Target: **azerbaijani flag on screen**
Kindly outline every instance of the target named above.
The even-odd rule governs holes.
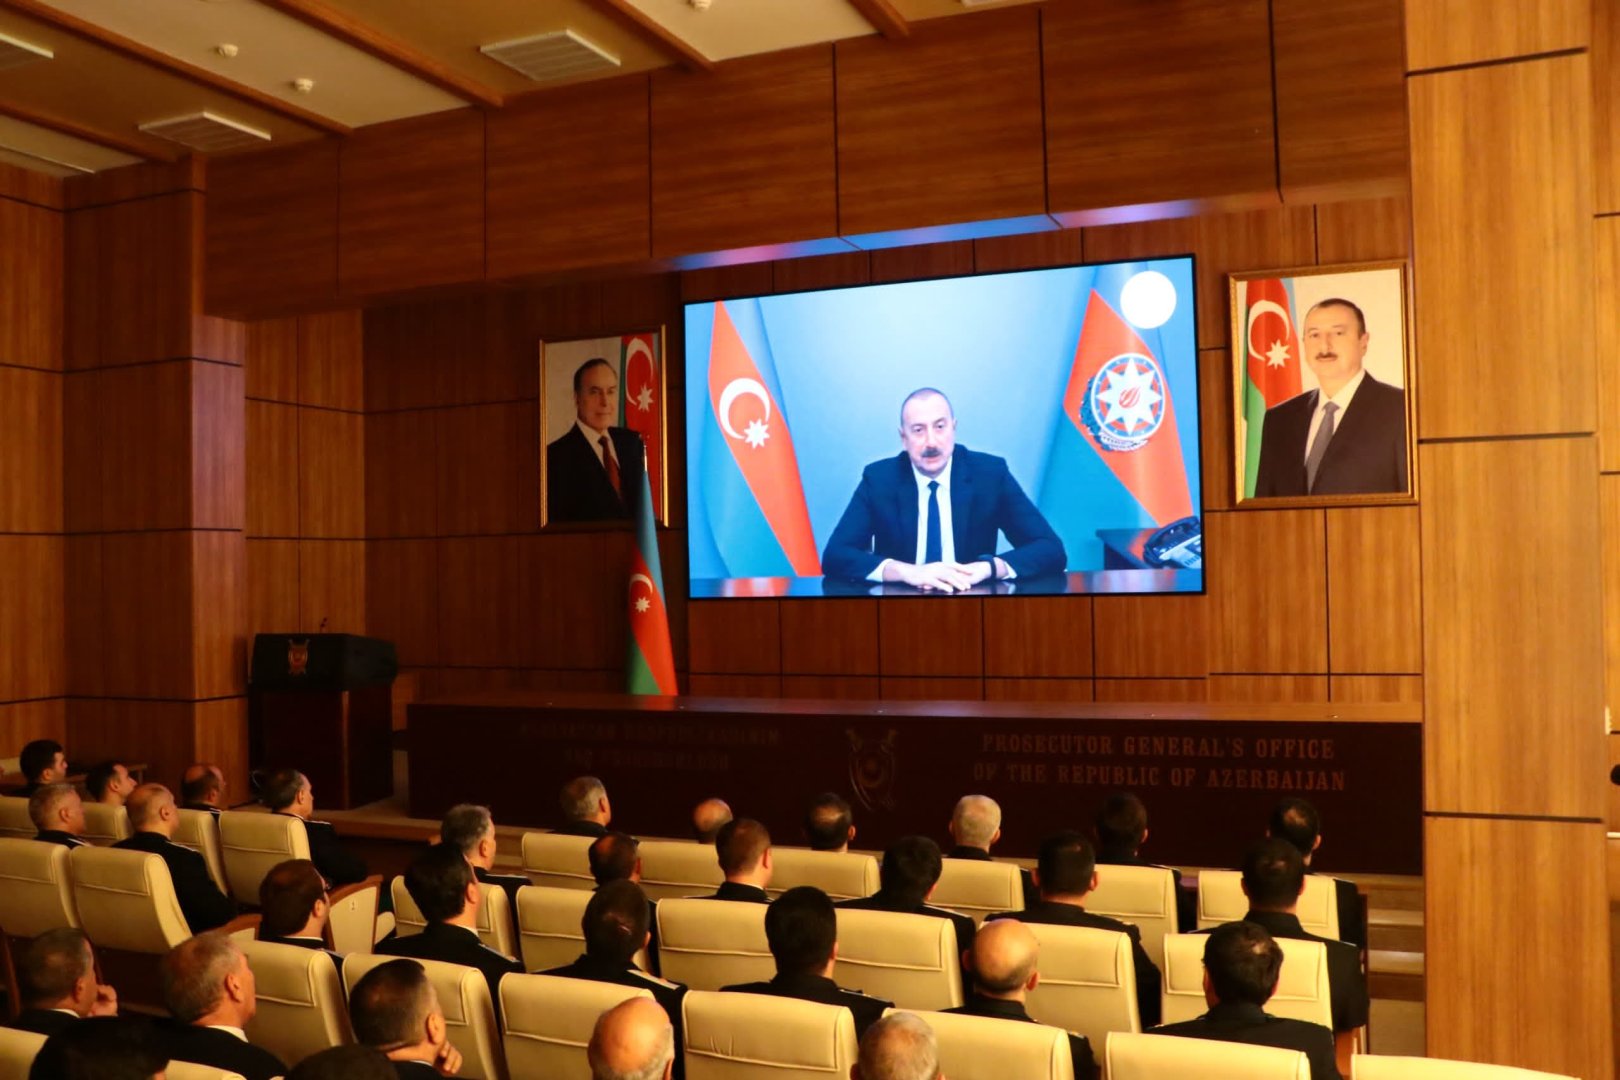
[[[650,482],[644,469],[636,506],[636,543],[631,555],[627,594],[629,629],[626,668],[626,689],[631,694],[676,695],[678,690],[656,534]]]
[[[625,334],[621,339],[620,372],[621,378],[620,425],[641,434],[646,452],[646,471],[650,476],[663,477],[663,429],[664,403],[661,399],[663,384],[660,370],[662,359],[658,351],[658,337],[655,333]],[[654,519],[661,519],[663,493],[661,484],[651,492]]]
[[[1253,495],[1258,470],[1263,423],[1266,410],[1301,393],[1301,361],[1291,284],[1279,278],[1251,279],[1244,283],[1242,303],[1245,360],[1242,411],[1245,427],[1243,474],[1245,495]]]

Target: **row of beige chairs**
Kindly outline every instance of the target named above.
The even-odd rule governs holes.
[[[34,1060],[46,1040],[44,1035],[0,1027],[0,1080],[27,1080]],[[198,1064],[176,1061],[172,1061],[165,1072],[169,1080],[245,1080],[240,1074]]]
[[[84,804],[85,828],[81,836],[85,841],[100,846],[108,846],[132,835],[132,827],[125,807],[88,802]],[[28,813],[28,799],[15,796],[0,796],[0,837],[31,838],[38,832]]]

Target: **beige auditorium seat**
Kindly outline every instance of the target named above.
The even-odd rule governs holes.
[[[525,832],[522,838],[522,869],[533,885],[586,890],[594,890],[595,882],[590,872],[587,853],[593,838],[537,832]]]
[[[82,927],[99,952],[109,950],[160,956],[193,935],[181,911],[166,864],[158,855],[145,852],[84,846],[69,852],[69,864],[74,896]]]
[[[85,823],[81,836],[88,843],[99,846],[109,846],[132,835],[132,827],[125,807],[89,802],[83,804]]]
[[[79,925],[78,911],[74,901],[68,849],[62,845],[0,837],[0,926],[9,937],[31,938],[52,929]]]
[[[28,799],[14,796],[0,796],[0,838],[32,839],[39,832],[28,813]]]
[[[479,887],[483,900],[479,910],[476,931],[483,944],[506,956],[517,956],[513,939],[511,907],[506,892],[501,886],[481,883]],[[393,878],[390,886],[398,936],[409,936],[422,932],[426,926],[426,920],[405,886],[403,876]]]
[[[659,966],[663,978],[699,990],[714,991],[725,985],[770,980],[775,974],[775,962],[769,951],[763,923],[768,905],[761,904],[697,899],[668,899],[657,903]]]
[[[508,1070],[513,1077],[534,1077],[549,1080],[592,1080],[586,1052],[594,1025],[601,1013],[632,997],[652,998],[649,990],[598,982],[541,975],[507,975],[500,983],[501,1010],[505,1026],[503,1041]]]
[[[933,1029],[938,1045],[940,1072],[952,1080],[1073,1080],[1074,1072],[1067,1032],[1056,1027],[1012,1022],[999,1019],[935,1012],[917,1012]]]
[[[838,955],[833,979],[842,987],[891,1001],[901,1009],[939,1011],[963,1004],[963,991],[955,928],[950,920],[924,915],[862,910],[838,909]]]
[[[852,1014],[847,1008],[765,995],[692,991],[685,995],[682,1004],[686,1080],[753,1080],[765,1076],[773,1080],[845,1080],[858,1054]]]
[[[180,809],[175,833],[171,838],[173,842],[192,849],[203,855],[211,877],[222,892],[231,893],[224,872],[218,825],[215,815],[208,811]]]
[[[1204,870],[1199,873],[1197,927],[1203,929],[1242,919],[1248,910],[1248,897],[1242,892],[1241,872],[1226,870]],[[1295,913],[1305,931],[1317,936],[1339,940],[1340,931],[1334,879],[1316,875],[1306,875],[1304,888]]]
[[[530,885],[520,888],[517,895],[517,914],[520,956],[525,969],[530,972],[544,971],[571,963],[584,952],[582,924],[583,914],[592,894],[581,890]]]
[[[1284,957],[1276,990],[1264,1010],[1275,1016],[1308,1021],[1332,1028],[1326,950],[1326,946],[1319,942],[1278,938]],[[1197,934],[1178,935],[1166,937],[1166,961],[1163,970],[1162,1022],[1167,1024],[1192,1019],[1208,1011],[1203,989],[1203,951],[1209,935]]]
[[[449,1041],[463,1054],[463,1064],[458,1076],[467,1080],[505,1080],[508,1075],[487,978],[477,969],[433,960],[420,960],[436,991],[446,1022]],[[364,975],[378,965],[397,958],[373,954],[351,954],[345,958],[343,970],[345,992],[349,994]]]
[[[1175,878],[1171,868],[1151,866],[1096,865],[1098,887],[1086,896],[1084,905],[1087,911],[1125,921],[1139,927],[1144,951],[1162,969],[1164,936],[1178,932]]]
[[[28,1080],[33,1060],[46,1040],[44,1035],[7,1028],[0,1028],[0,1080]]]
[[[260,885],[270,870],[279,863],[292,859],[310,859],[310,852],[306,831],[302,821],[290,815],[240,811],[226,811],[217,816],[222,862],[230,894],[238,903],[251,907],[258,906]]]
[[[928,900],[931,905],[950,909],[971,916],[978,925],[987,915],[1007,911],[1021,911],[1024,907],[1022,877],[1018,866],[1011,863],[947,858],[943,860],[940,878]]]
[[[773,871],[772,880],[767,890],[773,899],[790,888],[808,886],[819,888],[834,900],[864,898],[875,893],[879,885],[879,865],[875,856],[863,854],[817,851],[800,848],[779,848],[772,848]]]
[[[1104,1074],[1111,1080],[1162,1080],[1166,1077],[1197,1077],[1201,1080],[1311,1080],[1308,1059],[1304,1052],[1270,1047],[1142,1033],[1113,1033],[1108,1038],[1104,1055]]]
[[[335,889],[329,894],[330,914],[326,930],[329,948],[344,955],[371,952],[374,945],[395,928],[395,915],[391,913],[378,911],[382,889],[382,878],[378,875],[373,875],[358,882]]]
[[[258,1005],[256,1015],[246,1028],[249,1041],[270,1051],[290,1067],[317,1051],[352,1041],[342,985],[331,959],[322,951],[263,941],[239,941],[255,978]]]
[[[641,842],[637,851],[642,865],[641,886],[649,899],[684,898],[714,893],[724,879],[714,846],[689,842],[648,840]]]
[[[1094,1048],[1100,1048],[1112,1031],[1136,1032],[1141,1030],[1134,963],[1129,934],[1095,928],[1027,923],[1040,944],[1038,987],[1028,995],[1026,1008],[1036,1021],[1087,1036]]]
[[[1504,1066],[1438,1059],[1358,1054],[1351,1058],[1350,1080],[1576,1080],[1569,1076]]]
[[[171,1060],[166,1072],[167,1080],[246,1080],[239,1074],[210,1066],[176,1060]]]

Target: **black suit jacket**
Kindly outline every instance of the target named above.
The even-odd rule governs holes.
[[[171,1025],[167,1033],[167,1051],[172,1058],[241,1074],[247,1080],[268,1080],[286,1075],[287,1068],[273,1053],[238,1038],[228,1031],[189,1025]]]
[[[1366,980],[1360,964],[1360,948],[1343,942],[1319,937],[1306,932],[1295,915],[1281,912],[1264,912],[1250,910],[1243,920],[1262,926],[1272,937],[1322,942],[1326,946],[1333,1032],[1352,1031],[1368,1023],[1369,998]]]
[[[684,985],[667,981],[642,971],[628,962],[620,964],[587,954],[582,955],[571,964],[540,972],[539,974],[601,982],[647,990],[669,1016],[678,1033],[681,1020],[681,1003],[687,989]]]
[[[497,1020],[500,1020],[499,982],[505,974],[524,972],[521,963],[485,946],[474,931],[444,923],[429,923],[422,933],[384,940],[376,946],[375,952],[389,956],[435,960],[477,968],[483,973],[488,982]]]
[[[1312,1080],[1342,1080],[1337,1068],[1333,1033],[1322,1026],[1298,1020],[1273,1017],[1251,1003],[1220,1003],[1196,1019],[1154,1028],[1150,1033],[1283,1048],[1305,1052],[1310,1063]]]
[[[430,1064],[417,1061],[398,1061],[392,1062],[398,1080],[442,1080],[442,1075]]]
[[[235,905],[219,889],[210,876],[203,856],[197,852],[172,842],[157,832],[137,832],[132,836],[114,844],[115,848],[157,854],[163,859],[169,871],[180,907],[190,929],[195,934],[218,928],[231,920],[236,914]]]
[[[702,898],[726,901],[765,904],[771,902],[766,890],[750,885],[726,881],[719,886],[717,893]]]
[[[945,858],[988,862],[995,861],[988,851],[980,848],[958,845],[946,854]],[[1029,869],[1020,866],[1019,870],[1025,906],[1028,907],[1039,902],[1039,892],[1035,886]]]
[[[609,831],[606,827],[594,821],[588,820],[569,821],[552,831],[556,834],[572,836],[599,837],[606,835]]]
[[[1138,927],[1106,916],[1090,913],[1077,905],[1042,900],[1027,907],[1024,911],[1000,913],[989,916],[986,921],[1009,918],[1031,923],[1087,927],[1125,933],[1130,939],[1137,989],[1137,999],[1141,1023],[1144,1028],[1158,1023],[1161,1017],[1162,975],[1143,947]]]
[[[17,1018],[3,1025],[8,1028],[40,1034],[49,1037],[65,1030],[81,1017],[54,1009],[23,1009]]]
[[[721,991],[759,994],[797,999],[816,1003],[842,1006],[848,1008],[852,1014],[858,1040],[894,1003],[839,987],[833,979],[811,974],[785,975],[778,973],[771,981],[723,986]]]
[[[607,430],[620,467],[620,492],[614,492],[604,465],[597,457],[596,450],[575,423],[571,425],[566,433],[548,444],[546,458],[547,492],[547,522],[610,520],[629,518],[642,482],[645,458],[641,436],[631,429],[612,427]]]
[[[72,849],[81,846],[85,846],[87,842],[76,835],[57,830],[42,830],[36,834],[34,840],[58,844]]]
[[[326,948],[323,940],[318,938],[296,937],[279,937],[260,934],[258,940],[278,944],[291,946],[308,950],[324,952],[332,961],[337,971],[341,985],[342,974],[343,956]]]
[[[1405,392],[1376,380],[1369,374],[1365,376],[1346,410],[1336,418],[1335,430],[1321,462],[1314,487],[1307,487],[1305,462],[1310,422],[1318,403],[1318,390],[1307,391],[1269,409],[1265,414],[1255,492],[1256,497],[1316,494],[1399,493],[1408,490]]]
[[[359,882],[367,876],[369,870],[364,860],[346,850],[337,835],[335,828],[331,823],[315,820],[305,820],[304,824],[312,862],[331,887],[335,888]],[[381,891],[380,901],[389,895],[386,889]]]
[[[1021,577],[1060,573],[1067,563],[1063,543],[1012,476],[1004,459],[957,446],[953,452],[951,470],[952,527],[956,561],[966,563],[996,553],[998,532],[1004,533],[1013,547],[1001,557]],[[828,541],[821,560],[826,576],[857,581],[866,578],[885,558],[910,563],[916,559],[918,520],[918,493],[914,470],[905,453],[867,465],[857,488]]]
[[[1023,1002],[986,998],[971,994],[963,1006],[944,1010],[948,1013],[1007,1020],[1016,1022],[1037,1023],[1028,1013]],[[1099,1074],[1094,1054],[1086,1037],[1068,1032],[1068,1038],[1075,1080],[1094,1080]]]
[[[1170,870],[1174,884],[1177,915],[1177,930],[1181,933],[1190,933],[1196,929],[1196,891],[1184,887],[1181,872],[1176,868],[1153,863],[1134,852],[1114,852],[1098,849],[1096,860],[1097,865],[1128,865]]]
[[[971,949],[976,929],[974,921],[971,917],[946,909],[932,906],[922,902],[907,902],[886,894],[882,888],[870,897],[844,900],[835,903],[834,907],[858,910],[874,910],[923,915],[950,920],[955,928],[957,952],[959,956]],[[971,987],[971,973],[964,962],[962,966],[963,988]]]

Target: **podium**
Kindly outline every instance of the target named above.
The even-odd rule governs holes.
[[[344,634],[257,634],[254,641],[249,683],[255,731],[256,765],[271,769],[296,768],[310,780],[318,806],[343,810],[390,797],[393,791],[391,691],[398,665],[394,646],[390,642]]]

